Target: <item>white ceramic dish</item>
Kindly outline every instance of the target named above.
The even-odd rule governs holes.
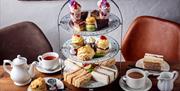
[[[50,77],[46,77],[44,78],[46,83],[47,83],[47,80],[50,79],[55,79],[56,80],[56,84],[59,90],[60,89],[64,89],[64,85],[62,81],[56,78]],[[32,91],[30,87],[30,85],[27,90],[28,91]]]
[[[63,69],[64,67],[63,61],[61,64],[61,61],[63,60],[59,60],[60,64],[55,68],[52,70],[47,70],[40,66],[42,65],[38,62],[36,68],[39,72],[51,74],[49,73],[55,73]]]
[[[119,84],[122,89],[126,91],[147,91],[152,87],[152,83],[150,79],[148,77],[145,85],[145,87],[137,89],[130,88],[123,79],[124,76],[123,75],[119,81]]]

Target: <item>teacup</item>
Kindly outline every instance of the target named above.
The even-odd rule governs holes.
[[[125,77],[123,77],[123,80],[125,80],[127,85],[130,87],[135,89],[142,88],[144,87],[146,83],[147,77],[149,74],[147,71],[145,71],[138,69],[135,68],[128,70],[126,73]]]
[[[59,64],[59,57],[58,53],[54,52],[46,52],[48,53],[44,53],[43,55],[38,56],[38,61],[39,61],[41,65],[40,66],[45,69],[48,70],[50,70],[55,69],[58,65],[59,67],[60,62]]]

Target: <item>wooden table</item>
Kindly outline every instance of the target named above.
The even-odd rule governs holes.
[[[127,72],[128,66],[129,65],[135,64],[132,62],[122,62],[120,65],[120,62],[117,62],[116,64],[118,68],[119,72],[119,76],[118,76],[117,80],[116,80],[111,84],[107,86],[98,88],[93,90],[96,91],[123,91],[119,85],[119,80],[121,76],[125,75],[126,70]],[[0,68],[0,91],[26,91],[28,86],[27,84],[27,86],[19,87],[13,84],[13,81],[11,80],[9,75],[5,72],[4,71],[1,65]],[[51,74],[43,74],[37,71],[35,72],[37,73],[36,77],[42,76],[40,77],[53,77],[62,78],[62,74],[61,76],[59,71],[59,73]],[[66,91],[86,91],[90,90],[88,89],[77,88],[73,86],[66,83],[65,82]],[[148,77],[150,78],[153,84],[153,85],[150,91],[158,91],[157,85],[157,81],[156,77],[152,76]],[[180,91],[180,75],[177,80],[175,81],[174,90],[172,91]],[[171,70],[177,70],[180,74],[180,64],[173,64],[175,65],[171,65]]]

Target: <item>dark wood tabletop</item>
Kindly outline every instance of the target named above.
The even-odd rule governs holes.
[[[134,62],[129,61],[127,62],[117,62],[116,65],[119,71],[119,75],[117,79],[112,83],[106,86],[94,89],[92,90],[97,91],[123,91],[119,85],[119,80],[124,74],[125,76],[126,71],[129,69],[128,65],[134,65]],[[9,74],[4,71],[2,66],[0,66],[0,91],[26,91],[28,87],[29,84],[25,86],[21,87],[16,86],[10,78]],[[44,74],[37,71],[36,72],[36,77],[34,78],[41,77],[51,77],[62,78],[62,76],[59,72],[52,74]],[[77,88],[64,82],[66,90],[67,91],[89,91],[89,89]],[[149,76],[149,77],[151,80],[153,84],[152,89],[151,87],[150,91],[159,91],[157,87],[157,80],[156,78],[158,77],[153,76]],[[174,84],[174,88],[173,91],[180,91],[180,77],[178,77],[175,82]],[[179,72],[180,74],[180,63],[178,64],[170,64],[171,70],[171,71],[175,70]]]

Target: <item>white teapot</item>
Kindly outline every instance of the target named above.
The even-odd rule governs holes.
[[[161,72],[159,77],[157,78],[158,80],[158,84],[157,84],[160,91],[171,91],[172,90],[174,86],[174,82],[178,76],[178,72],[176,71],[172,71],[174,72]]]
[[[4,60],[3,64],[3,68],[6,72],[10,74],[11,79],[13,80],[15,85],[19,86],[23,86],[31,82],[32,79],[35,75],[34,71],[34,67],[36,63],[34,61],[30,66],[29,68],[27,64],[27,59],[24,57],[19,56],[21,55],[17,55],[17,59],[16,57],[13,61],[8,60]],[[12,69],[11,72],[6,66],[7,62],[8,63],[11,65]]]

